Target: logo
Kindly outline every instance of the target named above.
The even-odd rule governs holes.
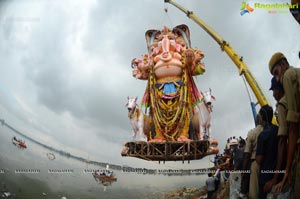
[[[295,10],[299,9],[299,3],[292,4],[286,3],[255,3],[251,4],[253,5],[252,7],[246,2],[244,1],[243,0],[241,9],[240,14],[242,16],[247,13],[253,12],[255,10],[253,9],[260,10],[264,10],[268,12],[270,14],[281,14],[290,13],[294,14]]]
[[[255,10],[251,7],[250,6],[250,5],[245,2],[242,2],[242,6],[240,10],[241,10],[240,15],[242,16],[247,13],[253,12]]]

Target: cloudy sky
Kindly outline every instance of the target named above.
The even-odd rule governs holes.
[[[142,54],[147,52],[144,34],[148,29],[161,29],[165,24],[171,28],[184,23],[190,27],[192,47],[201,49],[205,55],[206,73],[195,78],[198,88],[203,91],[211,88],[215,97],[212,126],[212,136],[220,140],[220,147],[223,148],[226,139],[231,136],[246,136],[248,131],[254,126],[248,96],[242,79],[239,75],[236,67],[211,37],[179,10],[161,0],[121,0],[117,1],[105,0],[61,0],[0,0],[0,118],[24,133],[41,142],[75,154],[101,161],[109,161],[115,164],[122,164],[135,161],[142,165],[148,162],[123,158],[120,155],[122,144],[131,140],[131,130],[125,106],[127,96],[137,96],[141,99],[147,82],[132,77],[130,63],[133,58],[139,58]],[[195,13],[215,30],[242,56],[273,106],[276,104],[269,89],[271,76],[267,65],[270,57],[274,52],[281,51],[286,55],[291,65],[300,66],[298,55],[300,48],[300,26],[286,10],[271,14],[266,9],[255,9],[251,14],[239,15],[242,1],[230,0],[222,1],[214,0],[206,1],[178,0],[177,2]],[[269,1],[246,1],[253,7],[254,3],[270,3]],[[279,3],[288,1],[276,1]]]

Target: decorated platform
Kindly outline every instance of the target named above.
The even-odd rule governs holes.
[[[218,149],[211,147],[209,140],[199,140],[201,141],[180,142],[176,141],[168,142],[141,142],[143,141],[129,142],[125,143],[121,154],[122,156],[133,157],[142,159],[146,160],[155,161],[186,161],[202,159],[203,157],[208,155],[215,154]]]

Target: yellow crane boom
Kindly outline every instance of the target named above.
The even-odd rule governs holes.
[[[229,44],[227,41],[226,41],[208,25],[191,11],[188,10],[171,0],[165,0],[166,3],[169,3],[173,5],[185,13],[191,19],[195,22],[211,36],[220,46],[222,51],[225,51],[227,54],[239,69],[239,74],[244,76],[248,84],[252,90],[257,99],[260,106],[262,106],[268,104],[270,105],[269,101],[267,100],[266,96],[261,88],[255,78],[250,71],[248,67],[243,61],[241,58],[234,50]]]

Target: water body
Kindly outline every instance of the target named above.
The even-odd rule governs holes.
[[[104,185],[93,178],[91,171],[100,168],[99,166],[82,161],[59,154],[26,139],[27,149],[22,150],[12,144],[11,140],[14,135],[23,139],[14,132],[7,128],[0,126],[0,194],[7,190],[12,194],[13,198],[24,199],[33,199],[48,198],[52,199],[65,197],[75,199],[103,199],[127,198],[136,199],[155,198],[156,195],[158,199],[161,192],[165,192],[182,187],[200,187],[204,186],[206,175],[198,175],[176,176],[139,174],[132,172],[124,172],[121,170],[113,170],[114,174],[117,178],[117,181],[110,183]],[[56,156],[54,160],[49,159],[48,153],[52,153]]]

